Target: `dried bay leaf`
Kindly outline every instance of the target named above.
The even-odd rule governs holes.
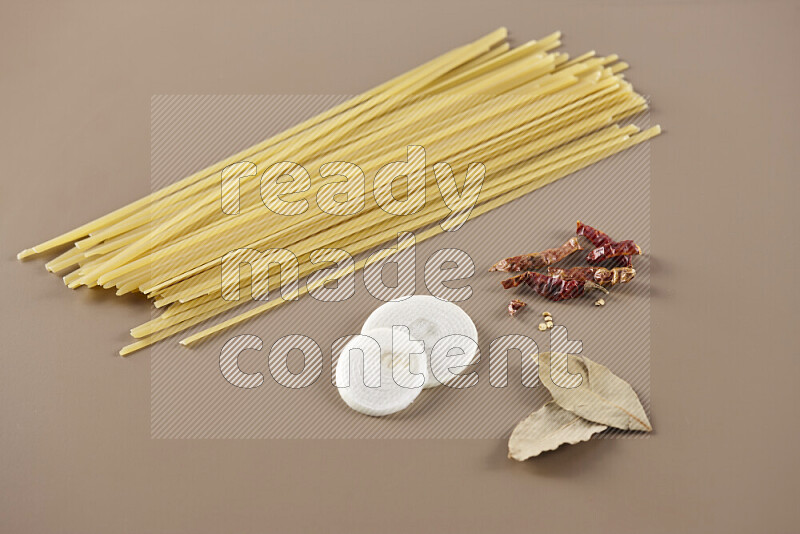
[[[522,420],[515,428],[509,440],[509,457],[518,461],[523,461],[546,451],[554,450],[563,444],[573,444],[588,440],[595,434],[604,430],[607,426],[588,421],[558,406],[554,401],[550,401],[541,408]]]
[[[590,421],[623,430],[652,431],[652,427],[636,394],[629,384],[615,375],[606,367],[580,355],[565,355],[557,353],[543,353],[538,356],[540,382],[550,391],[554,401],[562,408]]]

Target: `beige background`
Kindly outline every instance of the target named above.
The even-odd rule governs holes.
[[[0,525],[1,532],[371,532],[602,531],[611,532],[793,532],[797,492],[797,351],[792,335],[797,323],[796,230],[790,211],[798,197],[797,69],[799,11],[797,2],[513,2],[407,3],[244,3],[215,7],[208,3],[3,3],[0,21],[0,155],[5,166],[2,180],[3,370],[0,376]],[[652,144],[652,406],[656,434],[649,440],[603,440],[572,447],[524,465],[506,461],[504,440],[353,441],[275,440],[167,441],[149,439],[149,360],[141,357],[121,360],[112,354],[127,338],[126,328],[149,318],[149,308],[138,298],[118,299],[97,291],[70,292],[36,262],[15,263],[15,251],[149,192],[149,96],[159,93],[354,93],[504,23],[518,42],[562,29],[568,51],[618,52],[634,66],[628,75],[654,102],[652,121],[664,124],[668,133]]]

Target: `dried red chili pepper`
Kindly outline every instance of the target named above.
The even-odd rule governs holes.
[[[592,250],[587,256],[586,260],[590,263],[598,263],[605,260],[617,257],[628,257],[632,255],[640,255],[642,252],[640,247],[630,240],[607,244]]]
[[[526,303],[520,300],[512,299],[508,306],[508,312],[511,317],[515,316],[518,311],[522,308],[526,306]]]
[[[513,287],[517,287],[517,286],[526,282],[528,273],[530,272],[526,272],[521,274],[505,280],[501,281],[501,284],[505,290]]]
[[[512,272],[527,271],[551,265],[565,258],[576,251],[583,250],[577,239],[573,237],[561,246],[534,253],[507,258],[498,262],[491,267],[488,271],[495,271]]]
[[[529,271],[501,282],[505,289],[518,286],[523,283],[529,286],[540,295],[553,301],[557,301],[570,299],[582,296],[587,289],[599,289],[607,293],[606,289],[592,281],[566,280],[559,277]]]
[[[577,223],[577,227],[576,234],[585,237],[590,241],[591,241],[595,248],[605,247],[616,243],[609,235],[601,231],[590,226],[586,225],[579,220]],[[620,255],[618,260],[623,267],[631,267],[632,261],[629,255]]]
[[[583,267],[575,267],[567,269],[552,267],[548,267],[548,273],[552,276],[556,276],[566,280],[592,281],[603,286],[613,286],[619,283],[627,283],[635,277],[636,271],[631,267],[617,267],[612,269],[608,269],[604,267],[589,266]]]
[[[595,247],[599,247],[615,242],[608,235],[603,232],[585,224],[578,220],[576,234],[587,238]]]

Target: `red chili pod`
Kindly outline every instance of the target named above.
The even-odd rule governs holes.
[[[617,243],[607,234],[597,229],[583,223],[579,220],[577,223],[577,227],[576,234],[587,238],[597,248],[615,244]],[[618,260],[623,267],[631,267],[632,263],[630,256],[624,255],[622,256],[618,256]]]
[[[616,243],[610,243],[594,249],[588,254],[586,260],[590,263],[598,263],[605,260],[617,257],[623,256],[640,255],[642,252],[640,247],[631,240],[627,240]]]
[[[608,285],[612,286],[618,283],[627,283],[635,277],[636,271],[631,267],[618,267],[611,269],[595,266],[583,266],[566,269],[553,267],[548,267],[548,273],[552,276],[556,276],[566,280],[592,281],[600,285],[604,286]]]
[[[561,246],[534,253],[507,258],[498,262],[491,267],[488,271],[516,272],[533,270],[555,264],[575,252],[583,249],[580,245],[577,238],[573,237]]]
[[[607,234],[590,226],[586,225],[579,220],[577,223],[577,227],[576,234],[587,238],[596,247],[600,247],[615,242]]]
[[[582,296],[586,289],[592,289],[599,288],[605,291],[605,289],[591,281],[567,280],[557,277],[529,271],[502,282],[503,287],[507,289],[524,283],[530,287],[540,295],[550,300],[555,301],[566,300]]]

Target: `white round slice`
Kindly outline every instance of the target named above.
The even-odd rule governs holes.
[[[383,416],[403,410],[407,407],[419,396],[427,377],[427,357],[419,343],[414,344],[400,337],[393,347],[391,329],[373,329],[356,336],[347,343],[340,354],[337,364],[335,382],[341,397],[349,407],[363,414],[374,416]]]
[[[442,385],[435,375],[443,377],[448,375],[447,369],[472,364],[477,352],[477,329],[470,317],[456,304],[425,295],[416,295],[395,299],[380,306],[368,317],[362,328],[362,333],[379,328],[391,328],[395,326],[407,326],[412,339],[424,341],[429,370],[424,388],[429,388]],[[434,363],[431,358],[431,352],[435,344],[444,338],[448,339],[442,342],[450,349],[461,348],[460,355],[457,350],[447,358],[437,357]],[[437,350],[439,357],[449,351]],[[470,339],[459,341],[460,335]]]

